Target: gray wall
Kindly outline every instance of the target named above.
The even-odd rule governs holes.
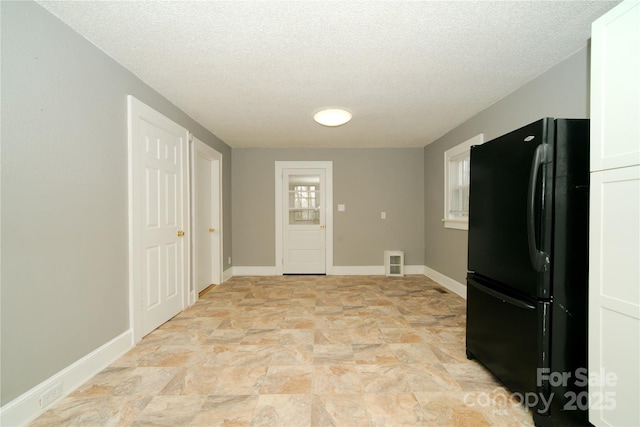
[[[445,229],[442,222],[443,215],[444,171],[444,151],[480,133],[484,133],[485,142],[543,117],[589,118],[589,49],[585,47],[570,57],[457,127],[436,141],[424,147],[425,189],[425,265],[461,283],[465,283],[467,252],[467,231]]]
[[[234,266],[275,266],[275,161],[333,161],[334,221],[334,266],[383,266],[383,250],[388,249],[405,250],[405,263],[409,265],[422,265],[424,254],[423,229],[424,189],[422,148],[382,149],[233,149],[233,156],[233,261]],[[346,212],[337,212],[337,204],[346,204]],[[381,220],[379,214],[384,210],[387,214],[387,220]]]
[[[2,104],[1,282],[2,286],[1,317],[1,405],[5,404],[67,366],[129,329],[128,272],[127,141],[127,112],[126,95],[131,94],[190,130],[199,138],[223,154],[225,222],[225,258],[231,255],[231,149],[157,93],[34,2],[2,2],[1,20],[2,60],[1,76]]]

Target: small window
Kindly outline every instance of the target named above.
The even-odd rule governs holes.
[[[445,228],[450,228],[468,230],[469,202],[470,164],[470,150],[472,145],[481,145],[484,141],[484,134],[480,134],[444,152],[444,218],[443,220]]]
[[[316,186],[294,185],[289,193],[292,193],[293,199],[290,209],[290,223],[292,224],[301,222],[312,223],[319,223],[319,204],[317,199],[318,191]]]

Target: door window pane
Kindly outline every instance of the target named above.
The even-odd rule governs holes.
[[[320,175],[290,175],[289,180],[289,224],[293,225],[314,224],[319,224],[320,220],[320,186],[319,188],[320,179]]]

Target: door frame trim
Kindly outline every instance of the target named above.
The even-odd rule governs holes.
[[[325,169],[325,195],[326,199],[325,208],[325,217],[326,221],[325,226],[326,245],[325,250],[325,275],[333,274],[333,161],[275,161],[275,259],[276,275],[283,275],[283,211],[282,207],[283,203],[283,196],[282,192],[283,180],[283,169]]]
[[[193,257],[191,257],[191,265],[190,298],[189,305],[194,304],[198,297],[198,294],[196,281],[198,276],[197,271],[197,256],[195,256],[197,247],[197,235],[195,231],[198,225],[196,206],[197,190],[197,157],[198,153],[203,154],[208,160],[218,162],[218,187],[217,191],[218,195],[219,240],[219,254],[218,277],[214,277],[218,285],[223,283],[223,268],[224,264],[223,241],[223,187],[222,183],[223,171],[223,155],[219,152],[191,134],[190,135],[190,168],[191,186],[190,190],[191,196],[191,224],[190,228],[192,239],[191,241]]]
[[[136,121],[152,117],[167,120],[167,125],[172,127],[179,132],[184,131],[184,144],[182,156],[183,161],[181,178],[183,195],[182,202],[183,207],[182,226],[183,231],[189,225],[190,211],[190,195],[188,183],[189,172],[188,149],[188,143],[189,133],[186,129],[131,95],[127,95],[127,102],[128,200],[128,253],[129,269],[128,273],[129,291],[129,323],[132,334],[132,345],[137,344],[143,337],[142,311],[143,301],[141,278],[142,277],[140,257],[142,245],[142,232],[140,220],[140,213],[142,209],[140,196],[141,192],[140,186],[142,177],[140,148],[135,139],[138,133]],[[189,284],[191,280],[190,257],[190,234],[186,232],[183,249],[184,253],[184,264],[181,295],[183,311],[188,305],[189,295]]]

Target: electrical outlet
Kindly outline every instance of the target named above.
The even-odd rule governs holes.
[[[62,397],[62,383],[57,383],[52,387],[42,394],[40,400],[40,407],[43,408],[49,405],[54,401]]]
[[[228,263],[230,266],[231,262],[231,257],[228,257]]]

